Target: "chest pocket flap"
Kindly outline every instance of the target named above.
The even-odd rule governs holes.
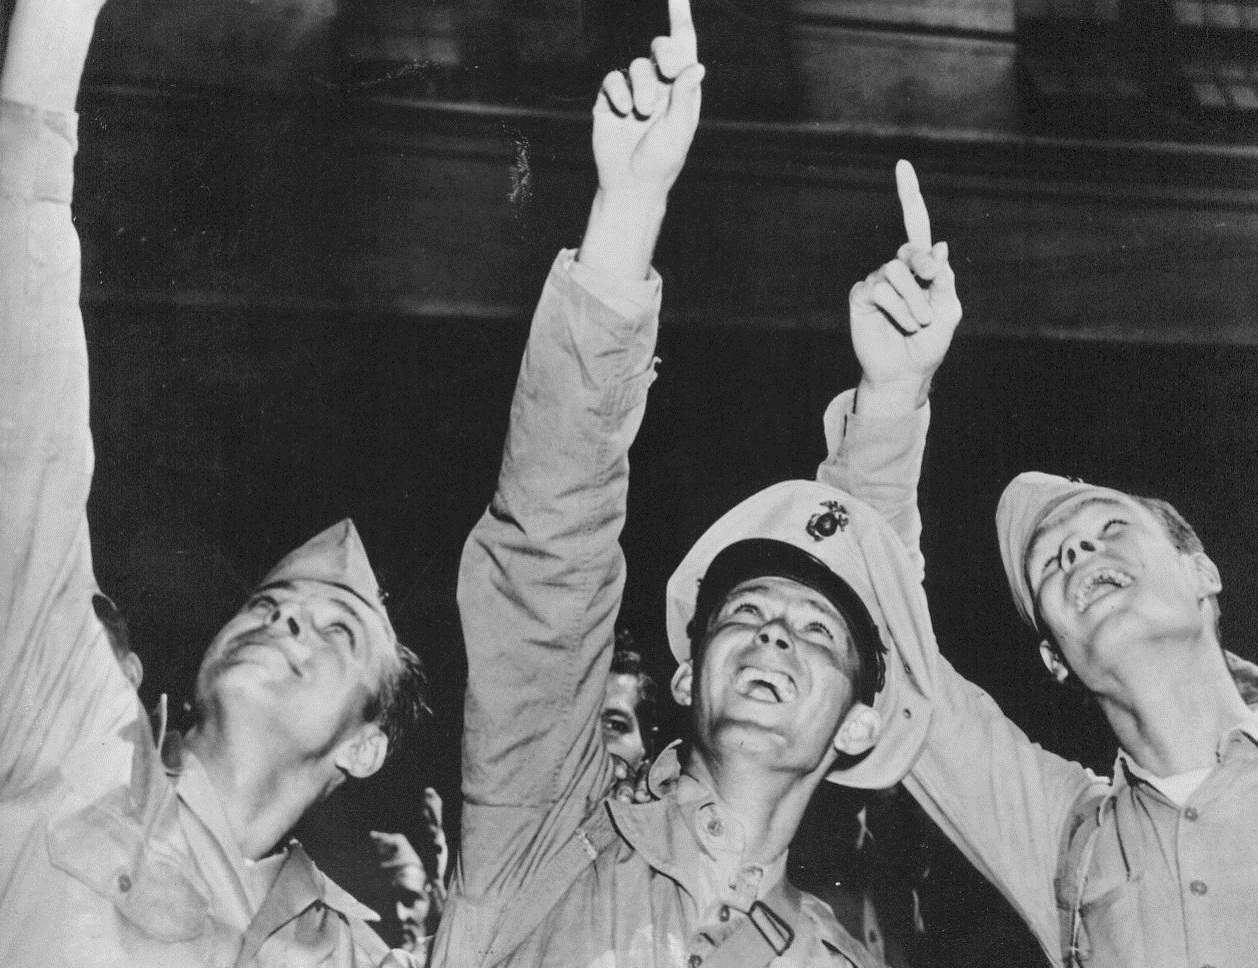
[[[156,804],[136,805],[131,788],[123,786],[50,828],[47,835],[50,863],[111,901],[123,917],[149,936],[168,943],[193,940],[205,930],[210,910],[209,891],[196,866],[179,823],[177,802],[173,788],[167,788]]]

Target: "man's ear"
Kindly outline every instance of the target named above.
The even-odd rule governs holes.
[[[1198,596],[1203,599],[1221,592],[1222,586],[1220,573],[1214,562],[1203,552],[1196,552],[1191,555],[1193,569],[1198,582]]]
[[[671,692],[674,699],[680,706],[690,706],[692,699],[693,673],[693,665],[691,660],[687,659],[682,662],[674,673],[671,683]]]
[[[143,681],[144,671],[142,661],[134,652],[127,652],[119,661],[124,674],[133,687],[138,691]]]
[[[872,748],[880,734],[882,724],[880,715],[871,707],[862,703],[856,703],[848,712],[834,737],[833,746],[838,752],[851,756],[857,756]]]
[[[384,763],[388,749],[388,738],[376,723],[369,723],[362,726],[339,746],[334,755],[334,761],[337,768],[347,776],[362,780],[376,773]]]
[[[1040,652],[1043,663],[1053,677],[1059,684],[1064,683],[1070,674],[1069,669],[1059,651],[1045,639],[1040,643]]]

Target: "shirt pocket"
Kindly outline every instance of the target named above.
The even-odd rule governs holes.
[[[1140,871],[1124,879],[1097,885],[1098,891],[1080,907],[1079,914],[1081,924],[1077,943],[1079,964],[1099,968],[1140,968],[1146,964],[1144,951],[1140,899],[1143,877]],[[1059,905],[1070,917],[1070,904],[1059,897]]]
[[[122,808],[130,792],[125,787],[56,824],[46,833],[50,863],[112,902],[120,915],[149,937],[168,943],[192,941],[204,933],[209,917],[208,889],[191,870],[194,866],[191,857],[162,842],[143,827]]]

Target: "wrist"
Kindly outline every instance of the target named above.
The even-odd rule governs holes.
[[[896,380],[872,381],[863,375],[857,390],[853,412],[876,419],[892,419],[910,414],[924,406],[928,402],[931,377],[910,377]]]
[[[585,234],[578,255],[578,261],[611,277],[640,281],[648,277],[655,245],[666,210],[667,195],[638,191],[608,191],[600,186],[593,201]]]

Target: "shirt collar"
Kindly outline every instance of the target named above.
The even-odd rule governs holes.
[[[652,866],[674,878],[696,897],[713,892],[745,911],[757,899],[763,897],[784,878],[787,858],[786,851],[768,864],[744,864],[745,835],[740,821],[720,803],[713,791],[699,780],[680,771],[679,743],[673,743],[657,757],[648,774],[648,787],[659,800],[645,804],[627,804],[613,799],[608,803],[622,835]],[[703,866],[683,863],[686,855],[707,860]]]
[[[179,798],[210,833],[217,847],[229,862],[243,885],[248,882],[247,861],[233,837],[219,797],[199,759],[183,743],[180,733],[169,731],[164,738],[162,754],[167,772],[174,782]],[[291,917],[316,900],[343,914],[367,921],[380,921],[380,915],[364,905],[319,870],[296,839],[286,845],[280,870],[261,904]]]
[[[1216,763],[1221,763],[1231,742],[1240,735],[1245,735],[1258,746],[1258,708],[1250,708],[1247,716],[1223,733],[1216,746]],[[1113,770],[1113,776],[1116,783],[1121,782],[1130,775],[1154,786],[1158,786],[1158,778],[1149,771],[1139,765],[1131,755],[1121,748],[1118,752]]]

